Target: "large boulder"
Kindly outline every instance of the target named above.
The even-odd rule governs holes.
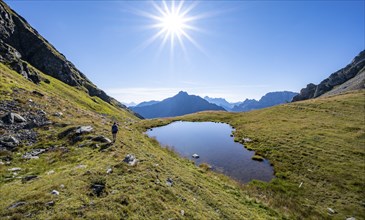
[[[90,133],[93,129],[92,126],[81,126],[77,128],[75,132],[75,133],[79,135],[80,134]]]
[[[108,138],[107,138],[104,136],[97,136],[91,139],[94,141],[95,141],[103,143],[108,143],[108,144],[113,142]]]
[[[8,113],[2,117],[2,121],[5,123],[9,124],[13,124],[15,122],[19,123],[26,122],[26,119],[24,118],[20,115],[16,113],[8,112],[10,113]]]
[[[10,135],[5,136],[1,137],[0,138],[0,147],[3,147],[12,149],[16,147],[20,144],[20,141],[14,137]]]

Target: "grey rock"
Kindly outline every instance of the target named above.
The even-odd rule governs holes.
[[[15,122],[19,123],[26,122],[26,119],[24,118],[20,115],[16,113],[8,112],[10,113],[8,113],[2,117],[2,121],[5,123],[9,124],[13,124]]]
[[[109,174],[113,172],[112,168],[108,168],[106,172],[108,173],[106,174]]]
[[[337,213],[334,211],[336,210],[334,210],[331,208],[327,208],[328,213],[333,214]]]
[[[10,135],[6,136],[0,137],[0,146],[2,145],[6,147],[13,148],[19,145],[20,144],[19,140],[14,137]]]
[[[247,143],[252,142],[252,139],[248,138],[244,138],[242,139],[244,143]]]
[[[104,136],[97,136],[91,139],[94,141],[96,141],[104,143],[112,143],[112,141],[108,138],[107,138]]]
[[[350,218],[346,218],[346,220],[356,220],[356,218],[354,217],[348,217]]]
[[[49,201],[51,202],[48,202],[44,205],[49,206],[54,206],[55,204],[55,202],[53,201]]]
[[[21,168],[17,167],[13,167],[15,168],[10,168],[7,170],[13,172],[20,171],[21,171]]]
[[[22,157],[25,159],[36,159],[40,158],[37,156],[43,153],[46,152],[46,149],[33,149],[32,151],[25,153]]]
[[[131,154],[127,154],[123,161],[124,162],[130,165],[131,166],[135,166],[138,162],[138,161],[135,156]]]
[[[166,183],[166,185],[170,187],[174,184],[172,179],[171,178],[167,178]]]
[[[61,194],[56,190],[52,190],[51,194],[59,196],[57,195]]]
[[[8,207],[8,209],[12,209],[20,206],[26,205],[27,203],[23,201],[19,201],[21,202],[17,202]]]
[[[64,116],[63,115],[63,113],[61,112],[56,112],[52,115],[58,117]]]
[[[48,114],[43,110],[39,110],[39,113],[43,115],[44,115]]]
[[[75,132],[76,134],[80,134],[89,133],[93,130],[92,126],[81,126],[77,128]]]
[[[103,192],[105,188],[105,185],[101,184],[93,184],[91,187],[94,193],[99,197]]]
[[[35,179],[39,176],[34,175],[31,175],[23,177],[22,182],[27,182],[31,180]]]

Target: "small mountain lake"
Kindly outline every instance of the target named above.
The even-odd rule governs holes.
[[[184,157],[194,160],[197,165],[204,163],[211,165],[213,170],[220,172],[242,183],[246,183],[254,179],[265,181],[269,181],[274,177],[273,168],[267,160],[260,162],[251,159],[255,151],[248,151],[242,144],[235,142],[231,135],[233,130],[231,126],[223,123],[205,122],[180,122],[174,122],[168,125],[151,129],[146,132],[147,136],[155,138],[163,146],[167,146],[171,148],[179,154]],[[200,157],[196,159],[192,158],[192,154],[198,154]]]

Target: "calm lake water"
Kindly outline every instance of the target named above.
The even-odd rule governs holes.
[[[154,128],[146,132],[149,137],[154,137],[163,146],[169,146],[182,156],[195,161],[197,165],[203,163],[207,163],[212,166],[213,170],[223,173],[242,183],[246,183],[254,179],[265,181],[269,181],[274,177],[272,168],[267,160],[262,161],[264,162],[255,161],[251,159],[254,154],[254,151],[248,151],[242,144],[234,142],[234,138],[230,136],[233,130],[231,126],[223,123],[205,122],[184,122],[178,121],[162,127]],[[197,159],[192,158],[192,154],[197,154],[201,157]]]

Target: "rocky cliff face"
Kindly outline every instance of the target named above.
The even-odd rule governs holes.
[[[362,76],[365,70],[365,50],[355,57],[351,63],[344,68],[339,70],[331,75],[326,79],[322,81],[318,86],[312,83],[308,84],[306,88],[303,88],[300,92],[300,94],[294,97],[292,101],[297,101],[309,99],[318,97],[330,91],[336,87],[341,85],[356,77],[359,78],[364,78]],[[365,88],[365,80],[351,80],[354,82],[349,85],[345,85],[346,88],[340,91],[346,91],[352,89],[358,89]],[[356,85],[352,84],[356,82]]]
[[[60,80],[69,85],[77,87],[85,91],[92,96],[96,96],[109,103],[115,103],[123,107],[120,103],[110,97],[103,91],[99,89],[82,73],[47,41],[20,16],[12,10],[2,1],[0,1],[0,62],[4,63],[16,71],[35,83],[39,83],[42,80],[32,66],[44,73]]]

